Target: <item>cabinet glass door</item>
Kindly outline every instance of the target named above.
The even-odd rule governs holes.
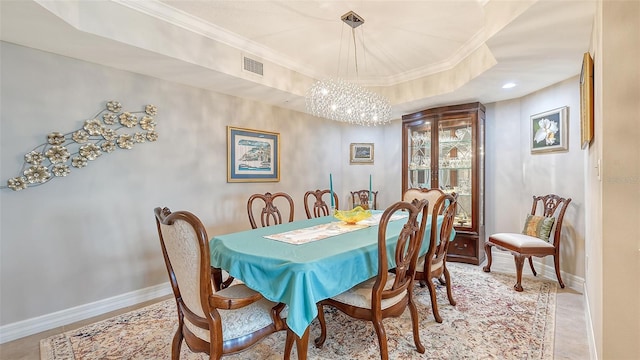
[[[472,227],[473,213],[472,200],[472,167],[474,157],[472,139],[473,130],[472,125],[472,119],[457,118],[454,120],[441,120],[438,125],[438,184],[441,189],[448,193],[455,192],[458,196],[458,204],[455,222],[455,227]]]
[[[409,184],[407,188],[431,188],[434,180],[432,179],[431,144],[432,129],[431,122],[426,122],[420,126],[413,128],[407,134],[408,138],[407,144],[409,144],[408,175]]]
[[[484,246],[484,140],[485,106],[478,102],[465,104],[444,106],[422,110],[414,113],[403,115],[402,120],[402,189],[403,193],[410,188],[437,188],[449,193],[455,193],[457,197],[457,206],[454,225],[456,232],[455,239],[450,243],[446,261],[458,261],[477,265],[483,262],[485,257]]]

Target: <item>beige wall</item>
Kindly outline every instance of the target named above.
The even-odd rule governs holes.
[[[579,77],[575,76],[521,98],[487,105],[486,141],[486,236],[499,232],[521,232],[525,216],[531,209],[533,195],[543,195],[551,193],[572,199],[564,219],[560,260],[561,269],[566,275],[562,278],[568,286],[582,290],[584,278],[585,198],[583,172],[585,152],[580,149]],[[532,154],[530,150],[531,124],[531,116],[539,113],[567,106],[568,151]],[[545,257],[539,261],[547,266],[541,269],[543,275],[555,280],[553,257]],[[530,273],[529,267],[524,268],[525,273]]]
[[[640,238],[637,233],[640,216],[640,129],[640,68],[638,60],[640,56],[640,1],[604,1],[599,3],[594,31],[595,95],[595,140],[589,152],[587,179],[591,206],[588,216],[590,222],[587,253],[589,260],[588,276],[586,286],[598,357],[602,359],[640,359],[640,273]],[[600,178],[595,170],[598,165],[600,159]]]
[[[300,203],[305,190],[328,187],[328,172],[333,173],[335,187],[343,207],[349,204],[348,190],[366,188],[369,174],[373,176],[373,188],[381,191],[380,205],[384,208],[401,197],[401,126],[398,120],[387,126],[370,128],[352,127],[267,105],[104,67],[6,43],[2,45],[2,105],[0,182],[18,174],[23,154],[42,142],[48,131],[73,131],[87,118],[98,112],[106,100],[117,99],[128,109],[135,110],[150,102],[159,107],[158,121],[159,142],[138,145],[131,150],[104,155],[86,168],[38,187],[16,192],[5,189],[0,191],[0,229],[1,325],[5,326],[121,296],[166,283],[166,274],[159,250],[151,209],[159,205],[189,210],[200,216],[211,235],[249,228],[244,205],[249,193],[285,190],[297,200],[296,219],[305,217]],[[500,229],[519,231],[533,192],[553,192],[573,197],[575,206],[568,214],[567,224],[576,229],[566,235],[571,246],[562,256],[562,270],[579,279],[583,273],[582,175],[581,158],[585,154],[577,149],[577,81],[575,77],[520,99],[487,105],[486,192],[487,233]],[[226,125],[273,131],[281,133],[281,182],[226,184]],[[530,115],[561,106],[569,106],[570,152],[532,156],[529,151],[528,128]],[[375,144],[375,165],[349,165],[349,145],[353,142],[371,142]],[[553,179],[547,177],[548,170],[554,174]]]
[[[0,325],[6,325],[126,294],[168,282],[159,247],[152,210],[157,206],[193,211],[204,223],[210,236],[249,228],[246,211],[246,200],[251,193],[286,191],[296,200],[296,219],[306,218],[302,204],[304,191],[329,187],[329,172],[333,173],[334,188],[346,206],[350,188],[368,188],[369,173],[373,176],[374,187],[381,190],[380,205],[387,206],[399,197],[400,124],[355,130],[338,123],[259,103],[126,72],[2,42],[1,47],[1,142],[0,180],[3,184],[20,173],[24,154],[45,141],[48,133],[54,131],[67,132],[75,130],[101,110],[107,100],[119,100],[127,111],[142,110],[146,104],[158,105],[157,126],[160,140],[103,155],[83,169],[73,170],[68,177],[54,179],[40,186],[16,192],[6,189],[0,190],[0,305]],[[279,132],[281,149],[281,181],[276,183],[226,183],[226,129],[227,125]],[[375,142],[375,165],[349,166],[349,146],[351,142]]]

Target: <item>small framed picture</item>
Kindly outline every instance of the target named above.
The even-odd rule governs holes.
[[[374,143],[350,143],[350,164],[374,164]]]
[[[280,179],[280,168],[279,133],[239,128],[228,126],[227,131],[228,155],[227,182],[278,182]]]
[[[531,121],[530,125],[531,133],[530,137],[531,143],[531,153],[538,153],[564,151],[568,151],[568,131],[567,124],[568,106],[559,108],[531,116]]]

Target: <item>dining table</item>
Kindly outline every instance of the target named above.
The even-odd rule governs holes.
[[[376,275],[378,270],[378,225],[382,212],[373,210],[371,218],[349,225],[331,216],[320,217],[221,235],[217,235],[210,239],[211,266],[223,269],[269,300],[286,304],[288,308],[287,325],[296,335],[296,345],[299,359],[306,359],[310,324],[317,315],[317,302],[335,296]],[[398,236],[406,221],[406,213],[404,217],[396,215],[387,225],[386,237],[387,245],[390,249],[394,247]],[[429,249],[431,220],[429,215],[420,254],[425,254]],[[390,268],[394,267],[392,255],[389,256]],[[438,229],[443,218],[438,217]],[[453,230],[450,240],[456,235]]]

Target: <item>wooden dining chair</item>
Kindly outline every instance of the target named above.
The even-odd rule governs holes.
[[[334,297],[320,301],[318,305],[318,319],[320,323],[321,333],[315,340],[316,347],[322,347],[326,339],[326,324],[323,312],[323,306],[331,306],[356,319],[371,321],[378,337],[381,360],[388,360],[388,350],[387,339],[382,320],[388,317],[396,317],[401,315],[408,306],[411,315],[414,343],[419,353],[424,353],[425,349],[419,338],[419,322],[417,308],[413,298],[413,285],[419,252],[423,238],[427,219],[427,200],[417,200],[413,203],[397,202],[386,209],[382,215],[379,226],[378,235],[378,275],[359,284],[349,290]],[[387,248],[386,231],[392,216],[398,213],[407,214],[406,220],[395,220],[405,222],[394,246]],[[395,265],[394,269],[390,268],[389,263],[390,258]]]
[[[273,333],[288,329],[283,317],[285,305],[274,303],[263,298],[261,294],[250,289],[244,285],[236,285],[217,291],[212,283],[212,273],[210,263],[209,238],[201,221],[192,213],[185,211],[172,212],[167,208],[154,208],[156,223],[162,251],[177,306],[178,326],[172,342],[172,360],[180,359],[181,348],[183,339],[191,351],[208,353],[210,359],[220,359],[223,355],[236,353],[246,349]],[[291,332],[287,331],[287,337],[291,336]]]
[[[451,279],[450,274],[446,266],[446,260],[450,239],[454,224],[457,204],[457,200],[452,194],[443,194],[434,201],[433,207],[429,201],[431,212],[431,230],[429,235],[430,245],[426,255],[419,258],[415,280],[419,281],[421,286],[427,286],[429,291],[434,317],[438,323],[442,323],[442,319],[439,314],[436,295],[436,288],[432,279],[437,279],[441,285],[446,285],[447,294],[450,304],[454,306],[457,304],[453,298],[451,287]],[[438,226],[438,218],[442,214],[442,221],[440,226]]]
[[[368,208],[369,194],[369,190],[359,190],[351,192],[352,202],[352,207],[361,206],[366,209]],[[378,191],[372,191],[371,193],[373,198],[372,201],[372,209],[375,210],[377,209],[377,197]]]
[[[288,222],[292,222],[294,218],[294,203],[292,197],[286,193],[282,192],[273,193],[268,192],[264,194],[254,194],[250,196],[247,202],[247,212],[251,226],[254,230],[259,227],[254,214],[259,211],[260,226],[264,227],[283,223],[283,219],[287,219],[283,215],[278,205],[288,207]]]
[[[329,189],[323,190],[318,190],[312,191],[307,191],[304,196],[304,201],[305,211],[308,219],[331,215],[330,214],[330,208],[328,204],[323,200],[323,196],[328,193],[330,197],[331,192]],[[339,209],[339,205],[337,193],[333,192],[333,196],[336,210]]]
[[[487,256],[487,265],[482,268],[486,272],[490,272],[492,261],[491,248],[495,246],[499,249],[511,252],[514,257],[516,268],[516,283],[514,287],[516,291],[524,291],[521,284],[524,261],[527,257],[534,276],[538,275],[533,264],[532,257],[544,257],[553,254],[556,275],[561,288],[565,287],[561,277],[560,268],[560,255],[561,233],[564,216],[568,206],[572,198],[563,198],[554,194],[549,194],[542,196],[533,196],[533,203],[531,213],[527,216],[522,233],[499,233],[490,235],[485,245],[485,252]],[[542,210],[540,215],[536,215],[539,204]]]
[[[429,201],[428,214],[432,214],[436,202],[441,196],[445,195],[445,192],[438,188],[411,188],[406,190],[403,196],[402,200],[407,202],[411,202],[415,199],[425,199]]]

